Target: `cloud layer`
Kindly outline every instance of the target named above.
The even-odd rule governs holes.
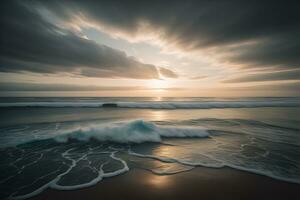
[[[299,72],[300,66],[300,15],[298,9],[300,5],[297,1],[290,2],[272,1],[213,0],[133,1],[127,0],[75,1],[58,0],[46,1],[33,0],[29,1],[23,1],[13,0],[1,2],[0,13],[1,32],[0,55],[0,72],[67,73],[80,76],[90,77],[113,78],[158,79],[166,77],[171,78],[179,78],[178,74],[172,70],[151,64],[142,63],[138,58],[130,57],[124,52],[95,42],[87,39],[82,35],[81,28],[96,28],[109,34],[129,40],[143,40],[178,50],[185,53],[196,52],[206,53],[208,57],[217,58],[219,63],[227,67],[234,66],[241,70],[238,77],[232,74],[223,83],[233,83],[267,81],[300,80]],[[203,79],[207,76],[198,76],[191,74],[192,80]],[[250,70],[251,74],[240,76],[246,72],[242,70]]]
[[[12,1],[1,2],[0,14],[1,12],[1,22],[0,71],[5,72],[21,72],[26,71],[40,73],[58,73],[63,72],[92,77],[102,77],[115,78],[120,77],[125,78],[148,79],[159,79],[159,72],[160,68],[150,64],[145,64],[136,60],[135,58],[127,56],[124,52],[114,49],[104,45],[100,45],[90,40],[88,40],[68,30],[57,26],[51,23],[41,16],[32,5],[24,4],[30,2]],[[174,73],[170,72],[167,76],[174,77]]]
[[[184,1],[180,0],[168,1],[137,1],[106,0],[102,1],[50,1],[42,4],[62,19],[67,21],[71,24],[80,26],[84,26],[84,23],[78,19],[85,21],[85,25],[90,24],[98,25],[104,29],[111,29],[114,34],[117,33],[125,35],[132,38],[146,35],[150,32],[169,45],[175,46],[184,50],[213,49],[215,53],[226,53],[224,61],[251,67],[268,67],[270,66],[285,69],[299,68],[300,64],[300,57],[298,56],[300,52],[300,24],[299,3],[296,1],[288,2],[276,1],[253,1],[231,0],[224,1],[218,0],[190,0]]]

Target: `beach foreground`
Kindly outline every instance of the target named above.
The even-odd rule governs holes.
[[[219,199],[299,199],[300,194],[300,145],[299,125],[300,99],[284,98],[263,99],[219,100],[195,99],[183,101],[177,99],[170,101],[153,102],[142,99],[61,99],[15,99],[15,103],[8,105],[6,98],[0,104],[2,115],[0,122],[0,171],[6,172],[0,175],[0,199],[26,199],[30,198],[45,199],[178,199],[188,198]],[[102,106],[103,102],[112,102],[118,105],[130,105],[135,107],[94,107],[95,103]],[[225,107],[206,109],[197,107],[201,105]],[[266,104],[272,107],[258,107]],[[173,105],[182,107],[175,109]],[[136,107],[142,105],[148,108]],[[287,107],[275,107],[278,105]]]
[[[66,199],[121,199],[150,199],[213,199],[241,199],[245,200],[249,199],[298,199],[300,196],[300,185],[277,180],[267,177],[240,171],[228,168],[218,169],[213,169],[201,167],[187,172],[171,175],[156,175],[145,170],[138,169],[134,169],[122,175],[104,180],[92,187],[79,190],[67,191],[62,191],[50,189],[31,199],[36,200],[40,200],[57,199],[55,200]]]

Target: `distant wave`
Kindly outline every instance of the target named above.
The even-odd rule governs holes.
[[[244,108],[267,107],[300,107],[300,100],[278,100],[274,101],[270,100],[258,101],[196,101],[183,102],[173,101],[165,101],[157,102],[153,101],[133,102],[77,102],[73,101],[67,102],[20,102],[4,103],[0,103],[0,107],[50,107],[54,108],[75,107],[79,108],[83,107],[92,108],[96,108],[100,107],[107,108],[139,108],[162,109],[198,109],[221,108]]]

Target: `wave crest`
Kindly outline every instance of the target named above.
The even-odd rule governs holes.
[[[55,137],[55,140],[59,142],[66,142],[70,139],[74,139],[82,141],[87,141],[91,139],[95,139],[99,141],[107,142],[126,143],[132,143],[155,142],[161,142],[162,138],[165,137],[183,138],[188,137],[207,137],[210,135],[206,129],[199,127],[195,128],[185,127],[176,127],[158,126],[153,123],[141,120],[136,120],[131,122],[123,123],[118,123],[106,125],[94,126],[96,127],[79,128],[65,133],[59,134],[59,136]]]

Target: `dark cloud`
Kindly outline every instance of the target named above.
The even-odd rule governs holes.
[[[283,34],[278,36],[274,36],[269,38],[261,39],[259,43],[246,45],[243,47],[227,50],[233,54],[228,59],[233,61],[236,63],[246,63],[245,67],[266,67],[264,68],[271,67],[275,67],[279,69],[300,69],[300,39],[298,36],[300,32],[293,32],[295,33]]]
[[[300,35],[300,16],[299,11],[300,3],[296,1],[270,1],[266,0],[256,1],[228,0],[199,0],[147,1],[104,0],[100,1],[49,1],[40,3],[49,9],[65,20],[70,20],[80,13],[89,19],[119,30],[133,36],[138,32],[141,21],[151,25],[153,29],[159,29],[162,39],[166,40],[168,44],[174,44],[183,49],[188,50],[202,49],[214,47],[227,47],[231,45],[235,45],[229,52],[236,54],[227,58],[229,62],[238,63],[245,63],[251,66],[261,67],[274,66],[282,68],[299,68],[300,62],[300,40],[298,36]],[[237,45],[255,41],[256,43],[250,46],[246,45]]]
[[[300,80],[300,70],[289,70],[287,71],[282,71],[267,73],[260,73],[250,74],[236,78],[225,80],[222,82],[227,83],[231,83],[248,82],[267,81],[287,80]]]
[[[72,32],[59,27],[47,21],[39,14],[33,5],[33,1],[2,1],[0,11],[1,19],[0,17],[1,30],[0,35],[1,39],[0,54],[0,71],[5,72],[16,72],[27,71],[41,73],[51,73],[66,72],[73,73],[85,76],[100,77],[119,77],[143,79],[159,78],[158,68],[153,65],[141,63],[132,57],[128,57],[124,52],[114,49],[104,45],[100,45],[90,40],[85,39]]]

